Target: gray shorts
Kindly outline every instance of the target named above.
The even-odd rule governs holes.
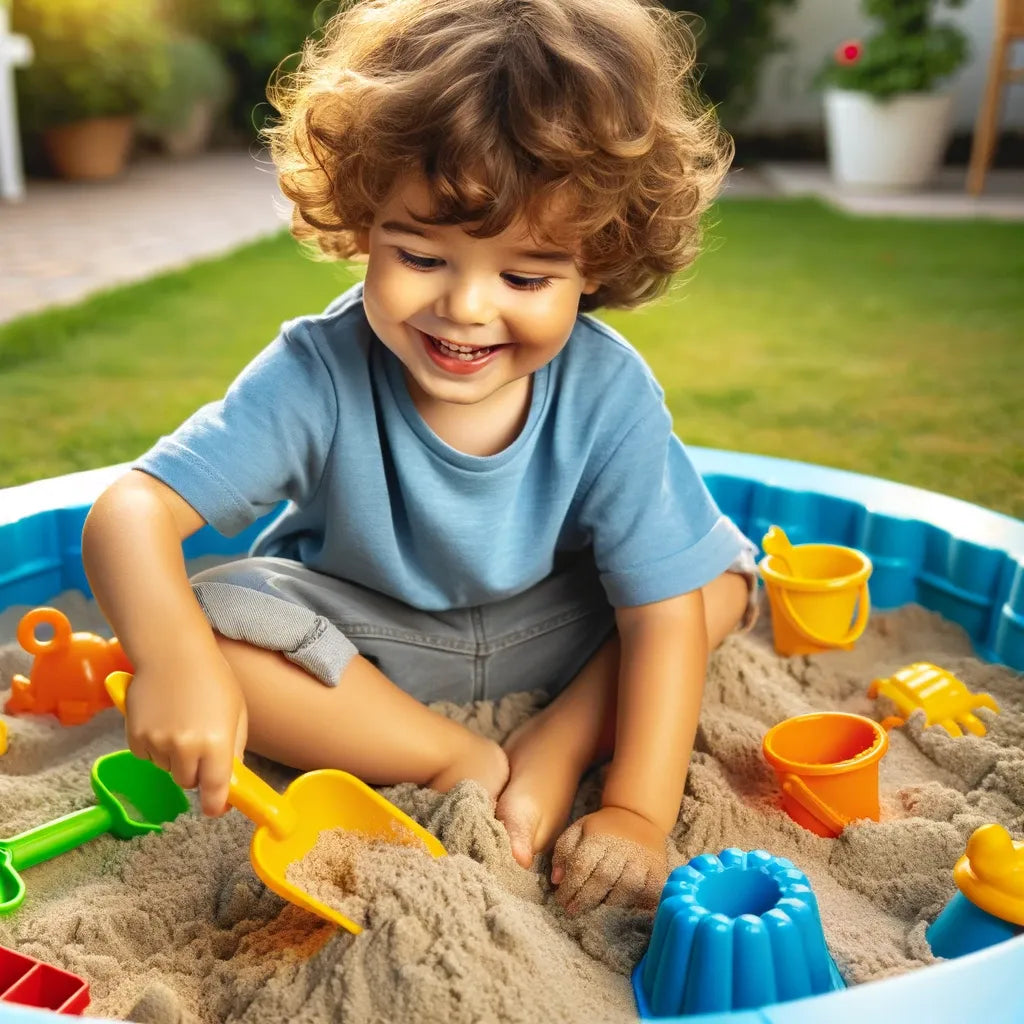
[[[192,578],[193,591],[213,628],[222,635],[282,654],[326,685],[335,686],[356,652],[373,662],[391,681],[423,702],[445,700],[458,703],[496,699],[515,691],[542,689],[552,696],[564,689],[615,628],[615,617],[591,560],[584,558],[519,595],[482,606],[441,612],[425,612],[360,585],[310,570],[297,561],[271,557],[254,557],[226,563],[200,572]],[[752,609],[757,578],[751,557],[730,568],[750,578]]]

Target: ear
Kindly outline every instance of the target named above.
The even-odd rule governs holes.
[[[358,228],[353,231],[353,238],[359,254],[368,255],[369,251],[369,228]]]
[[[593,294],[599,289],[601,282],[594,280],[586,279],[580,293],[588,295]]]

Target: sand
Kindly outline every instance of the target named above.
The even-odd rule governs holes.
[[[89,1014],[164,1024],[225,1021],[365,1022],[626,1021],[635,1018],[628,973],[646,948],[652,915],[606,907],[568,918],[553,900],[543,859],[530,871],[518,866],[480,788],[465,782],[444,796],[409,785],[387,788],[384,795],[439,836],[451,855],[437,860],[412,848],[382,848],[364,841],[322,839],[322,860],[301,869],[319,872],[335,905],[366,928],[358,937],[335,929],[271,894],[253,874],[247,852],[253,826],[236,811],[216,820],[188,812],[155,834],[123,842],[108,836],[24,873],[29,895],[17,913],[0,919],[0,943],[80,974],[92,984]],[[786,659],[774,655],[765,617],[751,634],[731,637],[713,657],[685,798],[672,839],[672,866],[726,847],[763,848],[794,861],[816,888],[829,947],[849,984],[930,965],[924,930],[954,891],[950,872],[975,827],[996,820],[1018,837],[1024,829],[1024,687],[1018,673],[976,660],[961,629],[914,605],[873,619],[855,651]],[[879,717],[892,710],[866,698],[869,681],[916,660],[931,660],[956,672],[973,689],[992,693],[1004,708],[1001,714],[979,713],[990,726],[987,736],[953,739],[939,728],[923,730],[920,715],[895,732],[881,770],[882,821],[854,824],[837,840],[821,839],[798,827],[779,809],[775,780],[759,754],[764,729],[788,715],[835,708]],[[89,767],[98,755],[124,746],[122,719],[111,709],[78,728],[62,728],[52,717],[6,716],[11,748],[0,760],[0,835],[9,836],[90,803]],[[498,702],[443,709],[483,734],[501,739],[536,706],[536,695],[517,694]],[[14,671],[27,672],[31,660],[12,641],[19,609],[0,614],[0,697]],[[77,629],[103,629],[95,608],[73,593],[57,600]],[[280,789],[295,773],[254,756],[246,762]],[[601,772],[593,772],[580,787],[576,815],[597,806]]]

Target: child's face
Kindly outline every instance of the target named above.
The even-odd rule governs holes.
[[[424,181],[410,177],[402,180],[376,215],[372,227],[358,238],[369,259],[364,287],[364,308],[375,335],[403,362],[414,397],[464,406],[484,402],[515,381],[527,382],[529,375],[553,359],[566,343],[577,315],[580,296],[595,291],[599,283],[583,278],[570,254],[548,260],[530,252],[542,249],[521,225],[513,224],[502,234],[489,238],[473,238],[459,225],[429,226],[418,224],[410,214],[425,216],[431,212],[430,194]]]

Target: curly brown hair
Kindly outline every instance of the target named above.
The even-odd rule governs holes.
[[[672,275],[692,262],[700,249],[702,215],[718,192],[733,154],[732,142],[694,86],[694,38],[684,22],[652,0],[365,0],[345,5],[327,24],[321,37],[306,42],[296,71],[276,76],[267,93],[280,116],[265,131],[284,194],[293,202],[292,233],[330,259],[349,258],[357,253],[356,232],[372,224],[375,211],[403,174],[424,174],[435,201],[429,224],[480,223],[469,234],[492,238],[522,216],[540,240],[576,246],[581,274],[602,283],[594,294],[581,296],[581,308],[632,308],[663,293]],[[555,225],[543,210],[565,211]]]

